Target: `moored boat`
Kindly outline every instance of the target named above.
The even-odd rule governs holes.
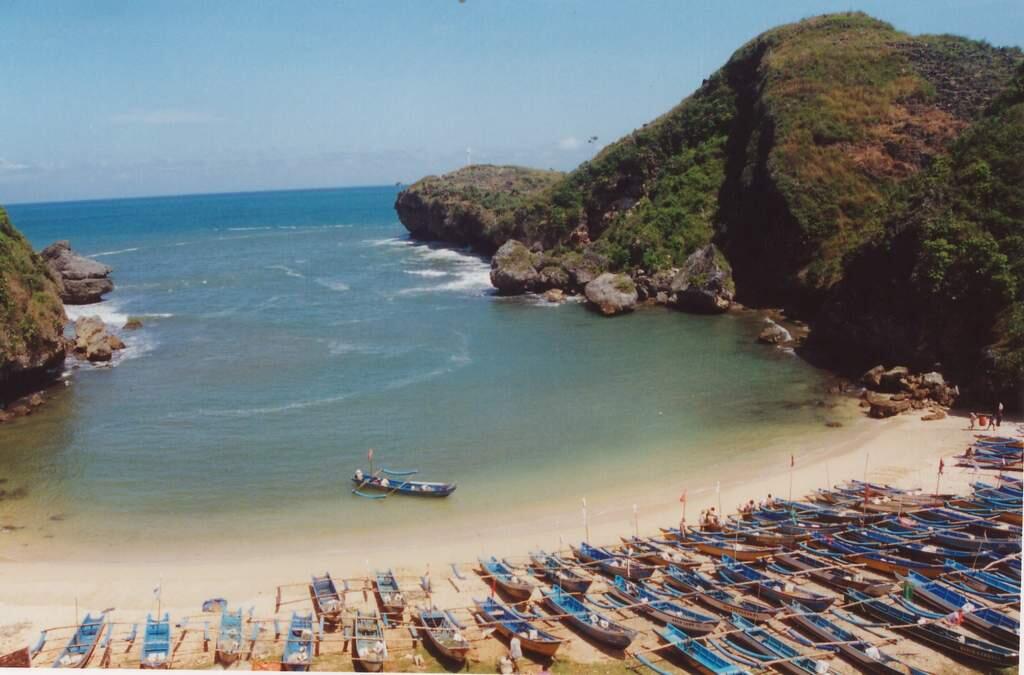
[[[390,478],[386,476],[364,474],[360,469],[351,479],[355,487],[352,492],[358,493],[364,490],[371,490],[385,493],[385,495],[396,494],[412,496],[440,498],[449,496],[456,490],[456,484],[452,483],[418,481],[399,478]]]

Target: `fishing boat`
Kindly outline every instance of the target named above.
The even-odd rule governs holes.
[[[494,627],[497,632],[509,640],[514,636],[519,638],[522,649],[544,659],[552,658],[563,642],[562,639],[537,628],[526,618],[510,607],[504,605],[493,598],[487,598],[483,600],[473,599],[478,613],[484,623]]]
[[[651,541],[634,536],[628,538],[624,537],[620,538],[623,544],[620,550],[623,555],[643,563],[658,567],[666,566],[672,564],[684,564],[688,562],[683,554],[677,550],[669,551],[661,548]]]
[[[241,656],[243,647],[242,624],[242,609],[231,612],[226,609],[222,611],[215,648],[214,659],[215,663],[227,667],[239,660]]]
[[[682,631],[671,625],[667,625],[663,628],[657,630],[657,634],[663,640],[691,666],[704,675],[749,675],[747,671],[723,657],[708,649]]]
[[[749,594],[783,605],[796,602],[806,605],[815,611],[823,611],[833,604],[835,598],[797,589],[793,583],[777,581],[755,570],[749,566],[725,556],[722,565],[718,570],[719,576],[726,582],[740,585]]]
[[[1020,552],[1021,548],[1021,539],[1018,535],[1016,538],[1007,537],[1003,538],[986,536],[979,536],[967,532],[939,531],[932,534],[931,541],[940,546],[969,551],[986,551],[998,554],[1010,554]]]
[[[678,602],[661,597],[646,588],[620,577],[615,577],[613,585],[609,589],[609,593],[630,608],[633,612],[647,616],[661,623],[675,626],[694,636],[704,635],[714,630],[719,622],[718,618],[691,611]]]
[[[781,551],[781,547],[775,547],[755,546],[727,540],[723,538],[714,538],[693,532],[691,532],[688,541],[695,549],[707,555],[715,557],[728,557],[745,562],[757,561],[775,554]]]
[[[655,572],[656,567],[633,561],[629,557],[617,556],[603,548],[591,546],[583,541],[578,547],[570,546],[576,558],[587,565],[596,566],[599,571],[611,577],[621,576],[633,581],[638,581],[649,578]]]
[[[97,616],[87,614],[85,618],[80,622],[72,636],[52,665],[53,668],[85,668],[94,652],[105,627],[105,615],[101,614]]]
[[[666,572],[665,585],[688,594],[693,594],[697,601],[709,608],[730,615],[737,615],[747,620],[762,623],[771,620],[781,609],[756,600],[745,599],[716,585],[713,580],[699,572],[682,570],[670,567]]]
[[[447,612],[432,608],[430,609],[420,609],[416,614],[416,619],[421,628],[418,632],[444,659],[460,664],[465,663],[471,646],[467,638],[463,636],[459,627],[451,616]]]
[[[32,668],[31,659],[32,655],[28,647],[25,647],[0,656],[0,669],[27,668]]]
[[[722,530],[724,534],[741,539],[747,544],[764,547],[780,548],[791,548],[799,542],[809,538],[810,534],[806,532],[797,534],[786,534],[773,527],[759,528],[742,527],[725,525]]]
[[[861,640],[854,634],[841,628],[824,617],[797,603],[791,605],[794,612],[787,614],[787,619],[795,625],[798,629],[816,640],[836,647],[841,655],[861,671],[879,675],[927,675],[922,671],[916,670],[883,652],[868,642]]]
[[[165,613],[162,618],[154,619],[151,615],[147,616],[140,661],[140,669],[169,669],[171,665],[171,630],[169,618],[169,614]]]
[[[1021,593],[1020,584],[1007,576],[994,572],[971,569],[951,560],[946,560],[943,567],[954,578],[958,576],[962,578],[966,584],[974,590],[983,592],[1013,594],[1019,597]]]
[[[374,582],[374,592],[382,614],[390,621],[401,622],[405,612],[406,600],[391,569],[380,572],[376,572]]]
[[[827,665],[808,657],[801,656],[800,652],[762,628],[751,623],[740,615],[732,614],[730,621],[736,630],[725,635],[723,639],[741,654],[762,661],[771,662],[771,667],[780,672],[792,675],[822,675],[822,670],[830,670]]]
[[[910,584],[914,598],[920,597],[928,604],[948,612],[957,612],[965,624],[999,643],[1014,647],[1020,644],[1020,623],[997,610],[986,607],[981,607],[946,585],[929,579],[912,571],[902,579]]]
[[[509,566],[493,557],[488,559],[478,558],[483,574],[499,589],[514,601],[523,601],[528,599],[532,594],[534,586],[525,579],[517,575]]]
[[[332,627],[338,626],[341,622],[344,608],[344,598],[339,592],[329,573],[326,573],[322,576],[313,575],[310,590],[313,607],[317,619]]]
[[[281,659],[281,669],[287,671],[309,671],[313,656],[313,613],[303,615],[293,612],[291,618],[283,653]]]
[[[382,672],[387,656],[387,647],[384,637],[383,627],[380,618],[374,613],[370,615],[359,610],[354,618],[353,629],[353,637],[354,641],[353,658],[354,663],[363,670],[369,672]]]
[[[793,572],[802,573],[820,584],[839,590],[856,590],[873,597],[880,597],[888,594],[893,588],[893,583],[872,580],[864,577],[857,571],[851,571],[818,559],[808,554],[797,551],[778,555],[774,557],[775,562],[788,568]]]
[[[447,497],[455,491],[457,484],[451,483],[418,481],[404,478],[390,478],[386,476],[365,474],[359,469],[351,479],[355,487],[353,493],[363,497],[382,498],[392,494],[438,498]],[[363,491],[368,490],[386,493],[382,495],[372,495]]]
[[[869,547],[857,546],[842,543],[834,539],[816,538],[818,542],[845,556],[847,560],[861,564],[870,569],[895,576],[904,576],[910,571],[915,571],[931,578],[937,578],[944,573],[942,565],[919,562],[879,551]]]
[[[566,623],[584,635],[615,649],[626,649],[636,636],[636,632],[587,607],[579,600],[556,585],[551,590],[541,589],[545,606],[561,618]]]
[[[856,591],[848,591],[847,597],[858,611],[870,617],[899,628],[894,628],[920,641],[962,658],[968,659],[978,664],[999,668],[1015,666],[1019,664],[1019,652],[955,631],[936,622],[924,622],[918,623],[917,616],[881,600],[872,598]]]
[[[570,593],[585,593],[591,586],[593,580],[574,571],[569,563],[555,555],[548,554],[543,551],[530,552],[531,566],[535,573],[540,575],[552,585],[557,586]]]

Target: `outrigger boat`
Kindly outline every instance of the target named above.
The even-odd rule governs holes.
[[[313,656],[313,613],[303,615],[293,612],[281,660],[282,671],[309,671]]]
[[[355,643],[353,654],[353,662],[367,672],[382,672],[387,655],[387,648],[380,619],[376,614],[366,614],[359,610],[354,618],[353,629],[353,636]]]
[[[140,669],[167,669],[171,667],[171,630],[169,618],[169,614],[165,613],[161,619],[154,619],[151,615],[147,616],[140,661]]]
[[[466,660],[471,647],[469,641],[463,636],[459,627],[448,613],[434,608],[428,609],[420,609],[416,614],[417,621],[422,628],[418,631],[435,649],[442,657],[456,663],[463,664]]]
[[[765,598],[778,604],[788,604],[794,602],[802,603],[815,611],[824,611],[834,602],[835,598],[797,589],[793,584],[776,581],[746,565],[725,556],[722,566],[718,569],[719,575],[724,581],[739,585],[748,593],[759,598]]]
[[[662,629],[657,630],[658,635],[693,667],[700,673],[707,675],[749,675],[747,671],[718,654],[710,650],[672,625],[667,625]]]
[[[327,625],[334,627],[339,625],[342,620],[342,614],[345,605],[343,596],[339,592],[329,573],[326,573],[322,576],[313,575],[310,590],[313,607],[316,617]]]
[[[755,546],[728,540],[724,538],[706,536],[691,531],[687,541],[697,550],[707,555],[720,558],[727,557],[746,562],[756,561],[773,555],[781,551],[781,547],[773,547]]]
[[[483,600],[474,599],[477,612],[486,624],[493,626],[498,633],[510,639],[514,636],[519,638],[523,650],[545,659],[553,657],[564,640],[537,628],[526,618],[508,606],[504,605],[492,598],[487,598]]]
[[[533,585],[516,574],[509,566],[493,557],[488,559],[482,558],[478,559],[483,572],[488,579],[514,601],[523,601],[529,599],[533,592]]]
[[[377,474],[364,474],[361,469],[356,471],[351,480],[357,486],[352,490],[353,494],[363,497],[375,499],[382,499],[392,494],[435,498],[446,497],[452,494],[456,488],[456,484],[452,483],[418,481],[399,477],[391,478]],[[363,490],[372,490],[382,492],[386,494],[368,494]]]
[[[700,572],[679,570],[671,567],[666,571],[665,585],[688,594],[693,594],[696,600],[705,606],[728,615],[737,615],[747,620],[762,623],[769,621],[781,611],[781,607],[774,607],[759,601],[741,598],[737,595],[718,586],[709,578]]]
[[[551,585],[560,587],[564,590],[571,593],[586,593],[592,583],[592,579],[585,577],[574,571],[569,563],[557,556],[548,554],[543,551],[537,551],[530,554],[531,566],[536,574],[543,576]]]
[[[679,602],[663,598],[647,589],[620,577],[616,577],[613,586],[609,588],[609,593],[617,598],[635,613],[648,616],[661,623],[675,626],[694,636],[704,635],[713,631],[719,622],[718,618],[694,612],[682,606]]]
[[[929,579],[912,571],[902,579],[911,586],[914,598],[920,597],[928,604],[948,612],[961,612],[965,624],[996,641],[1014,648],[1020,644],[1020,626],[1019,622],[994,609],[978,605],[946,585]]]
[[[601,614],[586,607],[582,602],[559,587],[555,586],[550,590],[541,589],[545,605],[554,613],[560,616],[564,622],[583,634],[614,649],[626,649],[636,635],[636,631],[621,625]]]
[[[240,608],[234,612],[222,609],[220,624],[215,645],[214,662],[225,667],[225,668],[238,661],[241,656],[243,647],[242,622],[242,609]]]
[[[640,562],[658,567],[673,565],[684,567],[693,567],[701,565],[698,561],[690,559],[673,545],[669,551],[658,546],[654,542],[634,536],[629,538],[621,537],[622,544],[621,553],[626,556]]]
[[[84,668],[94,652],[105,627],[105,615],[101,614],[96,617],[88,613],[77,627],[74,634],[53,663],[52,668]]]
[[[833,566],[806,553],[797,551],[775,556],[774,560],[781,565],[787,567],[790,571],[785,574],[804,574],[815,581],[826,586],[842,591],[851,590],[859,591],[873,597],[880,597],[888,594],[894,588],[892,583],[864,578],[861,574]]]
[[[621,576],[633,581],[639,581],[648,578],[653,575],[656,567],[637,562],[627,557],[618,556],[603,548],[591,546],[583,541],[578,547],[570,546],[576,558],[587,565],[596,566],[599,571],[611,577]]]
[[[792,675],[822,675],[832,670],[826,664],[801,655],[798,651],[766,630],[751,623],[741,616],[733,614],[730,620],[736,631],[726,634],[723,638],[730,646],[744,656],[763,662],[771,662],[771,667],[780,672]]]
[[[391,569],[375,573],[374,592],[382,613],[390,621],[402,622],[406,604],[405,598]]]

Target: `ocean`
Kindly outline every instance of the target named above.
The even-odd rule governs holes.
[[[760,321],[753,313],[698,317],[655,307],[607,320],[574,301],[556,307],[532,298],[497,298],[488,281],[488,263],[470,252],[410,241],[392,209],[397,187],[381,187],[113,200],[10,206],[9,215],[37,248],[68,238],[75,250],[112,266],[116,290],[100,305],[68,308],[69,317],[97,314],[118,330],[130,316],[142,318],[142,330],[122,332],[128,347],[109,368],[69,362],[68,387],[38,413],[0,427],[0,478],[7,489],[25,488],[21,498],[0,500],[0,526],[23,527],[4,540],[43,550],[53,540],[86,558],[118,547],[149,552],[201,551],[196,542],[242,545],[244,541],[340,541],[367,529],[385,533],[438,520],[555,508],[576,519],[582,497],[640,501],[653,486],[705,491],[729,462],[774,463],[790,437],[822,430],[834,412],[823,403],[825,375],[789,353],[755,344]],[[356,468],[366,469],[369,447],[379,468],[418,469],[420,478],[458,482],[458,491],[448,500],[367,500],[352,494],[349,480]]]

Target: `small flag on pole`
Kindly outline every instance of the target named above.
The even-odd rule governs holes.
[[[688,489],[684,488],[679,499],[680,503],[686,504],[687,500],[687,490]]]
[[[374,451],[371,447],[368,451],[368,461],[372,462],[374,454]]]
[[[153,594],[155,598],[159,598],[161,594],[161,587],[162,586],[158,585],[157,586],[153,588]]]
[[[793,454],[791,454],[790,468],[791,467],[792,469],[795,465],[795,458]]]
[[[939,475],[942,475],[944,471],[944,459],[940,458],[938,471]]]

